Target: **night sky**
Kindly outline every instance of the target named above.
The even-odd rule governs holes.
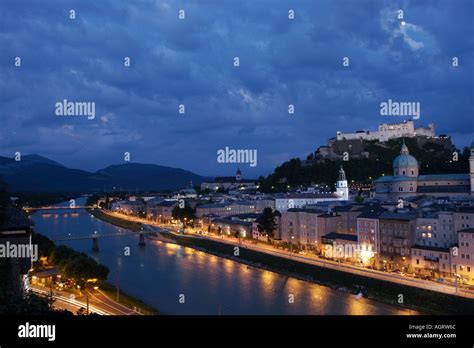
[[[353,0],[301,1],[226,0],[166,1],[43,1],[1,0],[0,6],[0,155],[12,157],[15,152],[40,154],[74,168],[96,170],[111,164],[123,163],[123,152],[131,152],[131,161],[180,167],[204,175],[226,175],[234,173],[237,165],[217,163],[217,150],[225,148],[258,150],[258,166],[240,165],[244,177],[266,175],[284,161],[297,156],[305,157],[338,131],[375,130],[379,123],[403,121],[403,116],[380,116],[380,103],[389,100],[421,102],[421,116],[417,126],[435,122],[437,133],[450,134],[458,147],[467,146],[474,138],[474,24],[474,0],[414,1],[357,1]],[[59,117],[55,115],[55,103],[63,100],[96,102],[96,116],[92,121],[85,117]],[[404,11],[405,26],[396,16],[399,9]],[[131,57],[131,67],[124,67],[124,57]],[[452,57],[459,57],[459,67],[452,67]],[[295,114],[288,114],[288,104],[294,104]],[[185,104],[185,115],[178,112],[179,104]],[[185,20],[178,18],[180,8],[185,10]],[[295,19],[288,19],[289,9],[295,10]],[[349,57],[350,66],[343,67],[343,57]],[[15,67],[15,57],[21,57],[21,67]],[[234,67],[234,57],[240,57],[240,67]],[[75,10],[76,19],[70,19],[70,9]]]

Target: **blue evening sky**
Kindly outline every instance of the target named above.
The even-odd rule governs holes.
[[[388,100],[421,102],[421,116],[417,126],[434,122],[438,133],[450,134],[458,147],[467,146],[474,138],[473,120],[474,80],[474,0],[406,1],[359,0],[293,1],[264,0],[126,1],[112,0],[50,1],[1,0],[0,5],[0,155],[12,157],[15,152],[39,154],[75,168],[96,170],[111,164],[123,163],[123,152],[130,151],[133,162],[151,163],[179,167],[204,175],[226,175],[234,172],[237,165],[217,163],[217,150],[227,146],[234,149],[257,149],[258,166],[241,165],[244,177],[266,175],[284,161],[297,156],[304,157],[339,131],[375,130],[379,123],[402,121],[403,117],[380,115],[379,104]],[[59,117],[55,115],[55,103],[63,100],[96,102],[96,116],[93,121],[83,117]],[[404,11],[405,26],[396,18],[399,9]],[[131,57],[131,67],[124,67],[124,57]],[[343,67],[343,57],[350,57],[350,67]],[[459,57],[459,67],[452,67],[452,57]],[[288,104],[295,104],[295,114],[288,114]],[[295,10],[295,20],[288,20],[289,9]],[[185,20],[178,19],[179,9],[185,10]],[[21,57],[21,67],[14,67],[15,57]],[[240,67],[233,67],[234,57],[240,57]],[[185,114],[178,114],[179,104],[185,104]],[[69,19],[70,9],[76,10],[76,19]]]

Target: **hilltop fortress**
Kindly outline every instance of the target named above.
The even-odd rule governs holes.
[[[405,122],[391,124],[385,123],[378,126],[378,131],[359,131],[351,133],[345,133],[338,131],[336,134],[336,140],[352,140],[356,139],[369,140],[375,140],[380,142],[384,142],[393,139],[405,137],[412,138],[418,136],[435,137],[435,128],[433,123],[431,123],[426,127],[415,128],[413,121],[403,121]]]
[[[450,138],[442,135],[436,137],[435,126],[432,122],[426,127],[415,128],[414,121],[403,121],[405,122],[390,124],[386,123],[378,125],[378,131],[359,131],[346,133],[338,131],[335,137],[331,138],[326,145],[320,146],[315,153],[309,156],[306,161],[303,161],[303,165],[310,165],[312,161],[321,159],[338,160],[342,159],[346,153],[352,158],[367,158],[369,154],[366,149],[369,142],[383,143],[393,139],[404,138],[416,138],[418,145],[423,146],[426,142],[435,143],[442,146],[450,151],[455,149]]]

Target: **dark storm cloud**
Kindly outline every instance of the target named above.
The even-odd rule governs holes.
[[[258,166],[254,169],[243,166],[244,175],[252,176],[267,173],[283,161],[293,156],[304,156],[326,142],[338,130],[375,129],[380,122],[397,122],[398,118],[382,118],[379,114],[379,102],[389,99],[421,102],[420,126],[434,121],[439,132],[451,134],[458,146],[465,146],[474,137],[472,120],[474,32],[470,17],[474,10],[472,1],[426,1],[422,6],[417,1],[207,1],[3,1],[0,5],[0,118],[0,147],[4,156],[16,152],[41,154],[75,167],[96,169],[112,163],[120,163],[124,152],[131,152],[133,161],[177,166],[205,174],[223,174],[235,171],[234,165],[217,165],[216,150],[226,147],[258,149]],[[58,117],[54,115],[54,103],[64,100],[96,102],[96,119]],[[402,27],[396,17],[397,9],[403,9],[407,25]],[[461,66],[455,69],[451,65],[452,56],[459,56]],[[22,68],[13,68],[13,58],[22,57]],[[296,10],[296,19],[291,21],[287,18],[289,8]],[[131,57],[132,68],[123,67],[123,57]],[[186,9],[186,20],[178,20],[178,9]],[[342,68],[342,59],[347,55],[350,59],[350,67]],[[287,114],[288,104],[295,104],[296,115]],[[178,114],[178,104],[185,104],[186,115]],[[239,56],[241,67],[233,68],[234,56]],[[76,11],[76,20],[68,19],[70,8]]]

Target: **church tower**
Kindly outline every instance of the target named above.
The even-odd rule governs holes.
[[[471,144],[470,153],[469,163],[470,167],[470,177],[471,191],[471,195],[474,195],[474,140]]]
[[[236,172],[236,173],[235,177],[236,181],[241,181],[241,171],[239,167]]]
[[[402,176],[411,177],[415,178],[418,177],[419,171],[419,165],[415,157],[411,156],[409,153],[408,147],[406,146],[404,140],[400,151],[400,155],[397,156],[393,162],[393,176]]]
[[[341,165],[339,172],[339,178],[336,184],[336,188],[337,194],[341,196],[341,200],[348,200],[349,198],[349,192],[348,185],[345,172]]]

